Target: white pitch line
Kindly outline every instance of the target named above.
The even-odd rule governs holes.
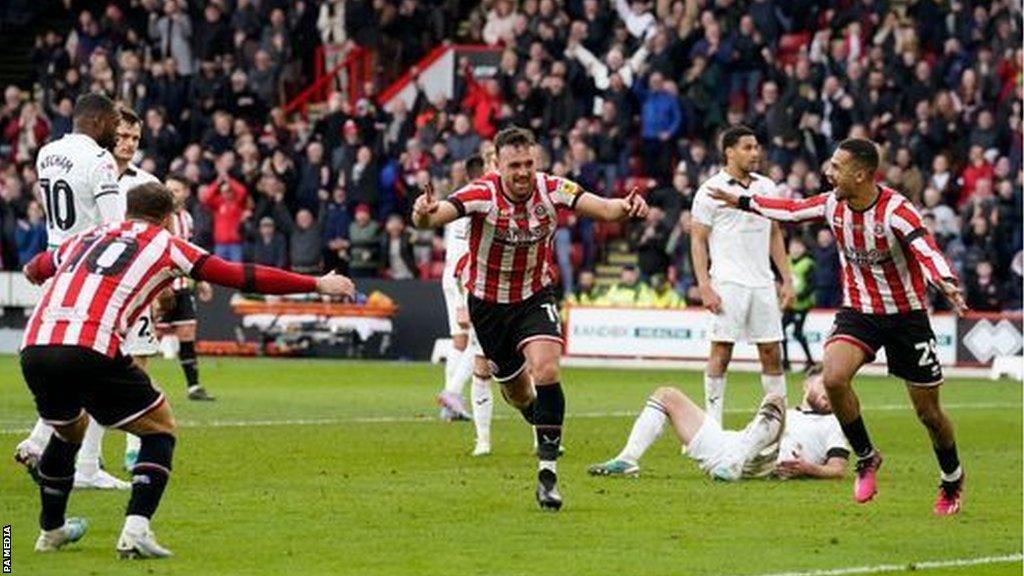
[[[934,569],[967,567],[991,564],[1017,562],[1024,560],[1024,554],[1017,553],[1009,555],[932,561],[910,562],[899,564],[885,564],[879,565],[816,570],[797,572],[789,572],[762,574],[756,576],[843,576],[861,574],[874,574],[890,572],[919,571]]]
[[[200,421],[179,419],[176,424],[183,428],[224,428],[247,427],[296,426],[315,426],[349,424],[376,424],[437,422],[436,416],[388,416],[337,418],[229,420],[218,420]],[[589,419],[635,417],[638,413],[635,409],[628,411],[611,411],[572,413],[566,416],[571,419]],[[1020,409],[1020,404],[992,403],[960,404],[944,404],[945,409],[960,410],[1003,409]],[[28,429],[28,422],[18,427],[15,420],[0,421],[0,425],[15,426],[0,428],[0,435],[24,434]],[[888,404],[863,407],[864,412],[913,410],[911,406],[902,404]],[[519,415],[494,415],[493,420],[519,420]],[[748,409],[733,408],[724,410],[727,413],[750,413]]]

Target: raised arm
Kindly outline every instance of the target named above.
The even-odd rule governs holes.
[[[940,290],[953,306],[955,311],[961,315],[966,312],[967,308],[958,278],[938,246],[933,236],[923,224],[917,212],[909,203],[904,201],[892,214],[891,223],[895,232],[912,256],[924,271],[930,282]]]
[[[829,194],[820,194],[809,198],[796,200],[773,198],[759,195],[747,196],[741,196],[716,188],[709,188],[709,194],[711,198],[723,202],[731,207],[753,212],[776,221],[797,223],[824,219]]]
[[[443,201],[437,201],[432,183],[428,184],[421,195],[415,201],[412,212],[412,222],[415,227],[422,229],[434,229],[439,228],[467,214],[467,207],[465,201],[456,195]]]
[[[573,209],[577,214],[597,220],[609,222],[623,220],[631,218],[645,218],[648,211],[648,206],[645,200],[639,195],[638,191],[634,187],[625,198],[607,199],[588,192],[581,192],[575,202]]]

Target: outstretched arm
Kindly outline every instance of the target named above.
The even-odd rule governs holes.
[[[598,220],[610,222],[633,218],[645,218],[649,209],[645,200],[639,194],[635,188],[624,198],[608,199],[586,192],[581,193],[574,205],[574,209],[577,214]]]
[[[267,294],[284,294],[317,292],[323,294],[342,296],[353,296],[354,286],[350,279],[333,272],[318,278],[289,272],[276,268],[247,263],[243,264],[230,262],[209,254],[203,258],[192,268],[191,275],[195,279],[246,291]]]
[[[731,207],[753,212],[773,220],[787,222],[804,222],[824,219],[828,194],[820,194],[809,198],[797,200],[773,198],[759,195],[747,196],[741,196],[713,187],[709,189],[709,197],[721,201]]]

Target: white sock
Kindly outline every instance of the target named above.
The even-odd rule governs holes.
[[[132,533],[133,534],[144,534],[149,530],[150,520],[144,516],[136,515],[129,515],[125,517],[124,529],[123,531]]]
[[[40,453],[44,450],[49,441],[50,438],[54,431],[52,427],[45,423],[42,419],[38,419],[35,424],[27,439],[29,441],[38,448]]]
[[[651,397],[635,421],[626,445],[616,458],[630,463],[636,464],[646,451],[661,434],[668,419],[664,407]]]
[[[553,473],[557,474],[557,465],[556,461],[552,460],[539,460],[538,471],[549,470]]]
[[[96,474],[100,468],[99,464],[102,448],[102,440],[105,433],[105,428],[90,417],[89,421],[77,459],[76,470],[86,476],[90,476]]]
[[[475,355],[464,351],[461,355],[457,363],[454,368],[453,376],[453,380],[450,386],[446,386],[446,391],[456,395],[461,396],[466,385],[470,380],[472,376],[475,362]]]
[[[471,391],[472,414],[476,432],[476,441],[479,443],[490,443],[490,432],[493,409],[492,393],[489,379],[480,378],[474,375]]]
[[[141,438],[133,434],[127,433],[126,435],[125,450],[126,454],[130,452],[135,452],[136,454],[139,452],[141,445]]]
[[[705,407],[707,414],[721,424],[723,420],[724,397],[726,385],[726,379],[724,375],[715,377],[705,374],[704,379],[705,401]]]
[[[941,480],[944,482],[950,482],[950,483],[958,481],[962,476],[962,467],[958,466],[956,470],[950,474],[947,474],[943,472],[941,474]]]
[[[446,357],[445,364],[445,376],[444,391],[448,392],[453,388],[454,374],[455,373],[457,364],[464,354],[464,351],[455,349],[453,346]]]
[[[775,375],[761,374],[761,382],[765,395],[772,394],[780,395],[783,399],[786,399],[787,393],[785,374]]]

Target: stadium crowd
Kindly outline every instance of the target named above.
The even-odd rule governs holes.
[[[73,99],[86,91],[103,91],[134,109],[144,120],[139,166],[159,176],[180,172],[192,183],[196,241],[226,258],[288,267],[306,274],[337,267],[356,277],[438,277],[444,250],[440,234],[412,230],[407,219],[413,200],[428,183],[448,190],[465,160],[499,129],[512,124],[531,128],[543,144],[545,167],[603,195],[620,195],[637,186],[655,209],[628,231],[565,215],[555,241],[564,292],[576,301],[602,298],[626,305],[628,290],[656,292],[673,304],[698,303],[689,255],[690,204],[696,187],[720,166],[714,138],[724,126],[742,122],[756,129],[766,154],[763,170],[788,197],[813,196],[827,187],[820,169],[836,142],[853,135],[881,142],[888,162],[879,179],[914,200],[965,284],[969,303],[976,310],[1020,309],[1022,276],[1022,82],[1021,15],[1014,1],[758,0],[488,0],[475,5],[427,0],[211,0],[110,2],[102,13],[82,10],[69,25],[40,34],[33,54],[35,90],[7,87],[0,107],[0,255],[4,269],[16,269],[45,247],[45,215],[34,195],[34,154],[42,144],[70,132]],[[410,66],[442,39],[490,45],[502,51],[496,76],[474,79],[467,61],[459,61],[455,96],[384,109],[374,100],[382,82],[365,87],[366,97],[353,103],[336,93],[316,121],[286,117],[281,106],[312,78],[312,54],[320,43],[366,46],[375,52],[376,69],[391,75]],[[836,307],[841,297],[838,254],[827,228],[790,228],[794,258],[811,259],[803,269],[815,306]],[[640,259],[608,293],[597,294],[590,271],[602,258],[607,239],[626,237]]]

